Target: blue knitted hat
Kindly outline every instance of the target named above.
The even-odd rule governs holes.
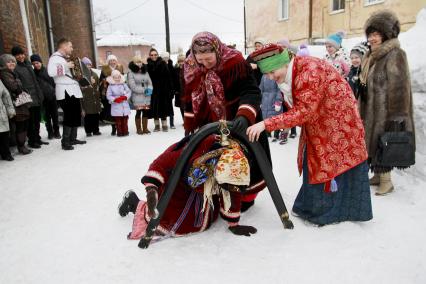
[[[342,32],[337,32],[337,33],[329,35],[326,40],[326,42],[332,44],[336,49],[340,49],[340,48],[342,44],[342,40],[344,36],[344,33]]]

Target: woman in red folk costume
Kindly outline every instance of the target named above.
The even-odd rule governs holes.
[[[219,215],[228,222],[229,229],[233,234],[249,236],[257,231],[254,227],[239,225],[240,214],[243,196],[258,192],[259,188],[253,187],[254,182],[250,175],[249,155],[246,148],[237,141],[231,138],[229,146],[222,146],[216,135],[211,135],[198,145],[196,150],[191,157],[181,179],[176,187],[155,234],[157,239],[186,235],[192,233],[201,232],[209,228]],[[127,191],[119,207],[119,214],[124,217],[130,212],[134,213],[132,232],[128,235],[128,239],[140,239],[145,233],[149,220],[158,213],[155,209],[159,198],[164,193],[165,187],[178,159],[190,138],[186,136],[183,140],[171,146],[151,164],[148,171],[142,180],[147,192],[147,202],[141,201],[133,191]]]
[[[261,94],[251,68],[239,51],[230,48],[223,44],[218,37],[209,32],[200,32],[193,37],[190,53],[184,64],[184,127],[186,133],[195,132],[199,127],[222,119],[234,121],[234,131],[244,132],[248,126],[262,120],[260,108],[261,100]],[[269,159],[271,161],[267,136],[263,133],[259,140]],[[244,197],[245,206],[252,206],[256,195]],[[251,166],[251,173],[258,176],[260,171],[256,163]],[[261,179],[257,186],[261,189],[265,187],[265,182]]]
[[[371,201],[368,176],[367,153],[364,138],[364,128],[358,112],[356,101],[349,85],[341,75],[330,65],[323,60],[312,57],[303,57],[297,56],[290,60],[287,51],[274,44],[270,44],[251,55],[257,62],[262,72],[277,82],[284,95],[284,100],[289,110],[285,113],[266,119],[247,129],[247,134],[251,141],[255,141],[264,130],[271,131],[299,126],[303,127],[299,144],[298,164],[299,172],[303,172],[303,183],[292,209],[294,214],[315,224],[324,225],[344,221],[366,221],[372,219]]]

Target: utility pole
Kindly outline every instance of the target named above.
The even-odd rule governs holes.
[[[164,0],[165,18],[166,36],[166,51],[170,53],[170,38],[169,23],[168,6],[168,0]]]
[[[247,55],[247,42],[246,25],[246,11],[245,0],[243,2],[244,10],[243,8],[244,16],[244,50]]]

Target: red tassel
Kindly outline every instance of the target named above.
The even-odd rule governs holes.
[[[331,192],[331,181],[329,181],[325,183],[324,186],[324,192],[329,193]]]

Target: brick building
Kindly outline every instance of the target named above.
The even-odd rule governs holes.
[[[15,45],[19,45],[25,49],[28,54],[39,53],[44,61],[47,62],[49,56],[56,48],[56,42],[63,37],[69,38],[73,42],[74,50],[74,55],[80,57],[87,56],[91,58],[96,58],[95,35],[93,24],[92,0],[0,0],[0,54],[6,53],[10,53],[11,48]]]
[[[253,47],[255,38],[263,38],[269,42],[275,42],[283,38],[287,38],[294,44],[312,41],[316,39],[321,39],[332,33],[342,30],[346,32],[348,38],[360,36],[364,33],[363,28],[364,24],[372,12],[382,9],[389,9],[394,11],[397,15],[401,23],[401,30],[405,31],[415,24],[417,14],[426,4],[426,0],[309,0],[264,0],[260,1],[256,0],[245,0],[246,22],[246,41],[248,46]]]
[[[111,34],[102,37],[97,41],[98,65],[102,65],[106,64],[106,59],[109,54],[113,54],[118,58],[118,62],[123,65],[126,73],[128,64],[134,56],[138,55],[142,57],[145,61],[147,59],[149,52],[153,45],[153,43],[147,41],[142,37],[138,35],[132,34]]]

